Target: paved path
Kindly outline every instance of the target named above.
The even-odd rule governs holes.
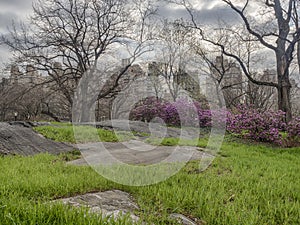
[[[76,146],[80,149],[84,158],[71,162],[72,164],[79,165],[93,164],[120,164],[124,163],[129,164],[153,164],[161,162],[186,162],[190,160],[198,159],[207,156],[202,149],[197,147],[165,146],[155,146],[147,144],[142,141],[133,140],[128,142],[116,143],[102,143],[104,142],[80,144]],[[156,138],[172,137],[190,139],[194,139],[200,136],[199,129],[193,128],[185,128],[183,129],[170,127],[166,127],[159,123],[146,123],[139,121],[117,120],[110,120],[94,123],[85,123],[80,125],[91,125],[105,129],[125,131],[133,131],[147,133]],[[145,137],[141,137],[139,139],[141,140]]]
[[[15,154],[28,156],[29,155],[33,155],[35,154],[47,152],[51,154],[58,154],[64,152],[68,152],[74,150],[74,147],[68,144],[55,142],[45,138],[41,135],[35,132],[30,128],[25,127],[16,125],[11,125],[7,123],[0,123],[0,155],[15,155]]]

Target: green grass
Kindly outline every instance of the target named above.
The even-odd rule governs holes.
[[[161,140],[157,138],[149,137],[148,138],[149,134],[136,132],[117,131],[117,133],[110,130],[98,129],[88,126],[76,126],[72,127],[72,124],[64,123],[55,123],[54,126],[44,126],[36,127],[33,129],[47,138],[59,142],[66,142],[68,143],[100,141],[107,142],[112,142],[125,141],[135,139],[138,137],[145,137],[147,143],[155,145],[172,146],[179,145],[190,146],[207,147],[208,138],[206,137],[200,139],[188,140],[183,140],[179,138],[165,138]],[[74,135],[74,128],[75,129],[76,139]]]
[[[1,182],[0,191],[0,224],[33,224],[112,224],[131,224],[127,219],[121,219],[114,222],[103,219],[99,216],[86,213],[86,209],[75,210],[60,204],[44,204],[51,200],[63,197],[67,197],[81,193],[90,192],[96,190],[104,190],[111,189],[114,185],[110,182],[99,176],[89,167],[78,167],[66,165],[65,161],[66,155],[56,156],[46,154],[43,154],[32,157],[4,157],[0,158],[0,178]],[[72,158],[71,154],[68,158]]]
[[[169,137],[167,138],[163,138],[162,140],[157,138],[148,138],[147,137],[146,142],[153,145],[168,146],[174,146],[178,145],[185,146],[196,146],[204,148],[206,147],[208,142],[208,138],[197,139],[189,140],[180,139],[180,138]]]
[[[116,188],[122,190],[127,191],[132,194],[140,207],[136,213],[145,221],[156,224],[176,224],[167,217],[171,213],[180,213],[204,221],[208,224],[269,224],[299,224],[300,218],[300,148],[294,148],[286,149],[257,144],[247,144],[226,140],[218,156],[206,171],[199,173],[199,162],[192,162],[187,165],[177,174],[161,183],[143,187],[132,187],[120,185],[107,180],[102,177],[89,167],[85,166],[78,167],[66,164],[64,160],[74,157],[65,155],[57,156],[43,154],[32,157],[0,157],[0,224],[6,225],[17,224],[106,224],[131,224],[125,218],[114,222],[103,219],[99,216],[86,213],[85,209],[75,210],[63,205],[52,205],[47,202],[55,199],[95,191],[102,191]]]
[[[71,124],[56,124],[56,126],[45,126],[35,127],[34,130],[46,137],[52,140],[59,142],[75,143],[90,142],[96,141],[109,142],[127,141],[128,140],[135,139],[137,135],[142,136],[146,136],[146,134],[133,132],[134,133],[119,131],[116,133],[113,131],[96,128],[89,126],[71,126]],[[74,128],[76,135],[74,136]]]

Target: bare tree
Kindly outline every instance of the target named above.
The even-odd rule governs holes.
[[[150,73],[155,76],[155,74],[163,77],[173,101],[175,101],[179,95],[179,93],[182,88],[182,84],[180,84],[180,80],[182,76],[187,75],[185,71],[187,66],[190,53],[189,43],[191,35],[191,31],[181,26],[184,20],[178,20],[172,21],[164,20],[160,30],[158,32],[158,43],[160,43],[160,48],[157,54],[157,59],[159,63],[153,64],[149,69]]]
[[[15,61],[19,63],[29,63],[33,65],[40,71],[44,71],[49,78],[43,84],[53,85],[51,89],[62,93],[71,106],[73,102],[74,92],[81,78],[88,73],[96,73],[105,80],[104,74],[97,70],[98,61],[106,57],[107,52],[111,51],[118,46],[123,45],[134,40],[138,42],[138,46],[133,50],[130,64],[120,71],[113,85],[108,89],[97,96],[97,98],[103,98],[110,94],[118,85],[118,81],[126,71],[137,56],[143,53],[143,47],[145,27],[145,21],[155,10],[145,3],[138,0],[132,1],[120,0],[39,0],[34,3],[30,26],[21,25],[20,30],[14,26],[10,31],[10,35],[1,37],[2,42],[11,48],[15,54]],[[139,21],[134,20],[138,17]]]
[[[219,0],[229,6],[241,18],[241,22],[249,34],[259,43],[261,47],[266,49],[274,53],[274,60],[276,63],[277,81],[273,82],[258,80],[253,77],[251,72],[241,57],[232,51],[232,49],[226,45],[226,43],[213,40],[209,33],[205,32],[196,20],[195,15],[191,4],[184,0],[182,3],[190,15],[193,26],[198,31],[201,36],[202,40],[218,47],[223,54],[236,60],[240,65],[244,73],[251,82],[255,84],[273,87],[277,89],[278,97],[278,108],[286,113],[286,120],[290,121],[292,117],[292,106],[290,100],[291,85],[290,80],[290,66],[294,58],[296,45],[299,41],[300,33],[298,10],[298,6],[299,2],[296,0],[276,0],[254,1],[243,1]],[[258,17],[260,18],[260,22],[249,14],[250,10],[251,4],[255,4],[258,9],[257,11],[261,13]],[[239,35],[233,32],[229,38],[236,37]]]
[[[15,103],[17,100],[18,93],[19,89],[17,88],[13,88],[12,86],[8,86],[7,83],[8,82],[4,79],[1,84],[0,93],[0,107],[1,121],[4,121],[12,118],[12,114],[17,111],[17,108]]]
[[[1,119],[3,121],[8,120],[12,120],[14,116],[14,113],[17,113],[19,119],[23,119],[28,120],[37,119],[41,117],[42,104],[46,97],[46,94],[43,89],[39,88],[33,88],[27,85],[12,83],[14,84],[1,83],[0,95],[1,99],[0,101]]]
[[[257,85],[251,82],[248,82],[246,89],[247,93],[246,103],[256,108],[263,109],[263,110],[274,109],[276,105],[277,98],[276,94],[276,90],[274,87],[268,86]],[[274,75],[272,70],[266,70],[261,73],[253,74],[253,77],[260,80],[269,81],[273,79]]]
[[[274,87],[258,85],[244,79],[245,78],[242,71],[237,63],[225,55],[215,46],[203,47],[199,41],[191,43],[198,56],[200,56],[201,70],[206,76],[206,88],[210,94],[213,90],[217,95],[218,106],[222,106],[221,91],[227,107],[230,108],[235,107],[241,103],[257,107],[257,108],[266,109],[275,108],[277,99],[276,94],[276,90]],[[248,70],[256,80],[267,81],[276,81],[275,71],[267,69],[260,71],[256,67],[257,63],[265,60],[264,56],[259,56],[260,47],[255,39],[252,38],[250,34],[241,29],[233,28],[224,23],[227,27],[217,29],[217,32],[214,32],[215,41],[224,43],[228,48],[242,59]],[[232,33],[236,33],[238,38],[234,37],[229,38]]]
[[[159,75],[150,75],[149,77],[148,75],[149,86],[150,84],[152,89],[153,88],[155,96],[157,100],[163,98],[165,93],[165,91],[162,84],[164,83],[164,77],[163,77]]]
[[[229,108],[235,107],[240,104],[245,102],[245,98],[247,97],[246,84],[247,82],[243,79],[243,75],[242,71],[237,63],[225,55],[217,48],[213,45],[209,46],[203,46],[200,40],[191,43],[193,49],[196,55],[200,57],[199,63],[201,66],[199,67],[201,72],[205,77],[206,81],[206,85],[207,95],[215,95],[214,103],[221,107],[223,106],[223,102],[222,98],[224,98],[226,106]],[[247,41],[247,48],[243,49],[241,44],[237,43],[237,40],[229,39],[227,35],[230,29],[229,27],[225,29],[217,29],[217,31],[212,33],[214,37],[217,42],[226,42],[241,58],[246,59],[250,59],[249,55],[254,51],[254,47],[250,40]],[[249,62],[246,63],[249,65]],[[246,37],[245,40],[246,43]]]

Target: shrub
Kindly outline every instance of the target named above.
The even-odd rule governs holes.
[[[198,113],[200,105],[200,104],[196,105],[195,102],[190,102],[184,99],[178,99],[177,101],[172,103],[168,102],[168,103],[164,105],[164,108],[161,115],[160,115],[163,120],[164,120],[166,124],[174,126],[199,126],[199,117]]]
[[[172,126],[198,126],[202,128],[209,128],[214,127],[225,128],[225,123],[227,131],[241,137],[261,142],[267,142],[287,146],[294,146],[300,144],[300,117],[296,118],[286,125],[285,121],[285,113],[282,111],[275,111],[269,110],[261,111],[252,107],[243,105],[239,106],[233,111],[229,111],[225,109],[217,110],[202,109],[200,102],[189,102],[184,99],[180,99],[175,102],[167,102],[153,98],[148,98],[138,105],[131,113],[131,119],[136,120],[140,120],[149,122],[156,117],[163,119],[166,124]]]
[[[299,145],[300,141],[300,117],[296,117],[298,118],[295,118],[291,121],[288,123],[287,128],[287,133],[288,137],[287,137],[290,142],[292,142],[291,145]]]
[[[131,111],[130,115],[130,119],[133,120],[148,122],[149,122],[156,117],[160,117],[158,116],[161,115],[162,111],[164,108],[164,101],[160,99],[158,99],[154,97],[149,97],[145,99],[137,104],[135,108]]]
[[[230,113],[228,118],[227,125],[227,130],[232,133],[237,134],[243,137],[249,138],[258,141],[275,143],[282,145],[282,136],[281,131],[284,131],[286,127],[284,120],[285,113],[281,111],[276,112],[269,110],[262,112],[256,109],[250,108],[245,107],[247,106],[239,106],[234,113]]]
[[[199,102],[191,102],[184,99],[179,99],[175,102],[169,102],[154,98],[150,97],[141,102],[132,110],[130,115],[130,119],[134,120],[138,120],[142,121],[149,122],[156,117],[163,119],[166,124],[172,126],[190,126],[211,127],[211,112],[208,110],[203,110]]]

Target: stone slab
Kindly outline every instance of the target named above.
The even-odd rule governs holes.
[[[0,155],[22,155],[26,156],[33,155],[41,153],[60,154],[60,153],[73,151],[75,148],[74,146],[64,143],[60,143],[47,139],[41,135],[32,130],[31,128],[17,125],[11,125],[8,123],[1,122],[0,125]]]

